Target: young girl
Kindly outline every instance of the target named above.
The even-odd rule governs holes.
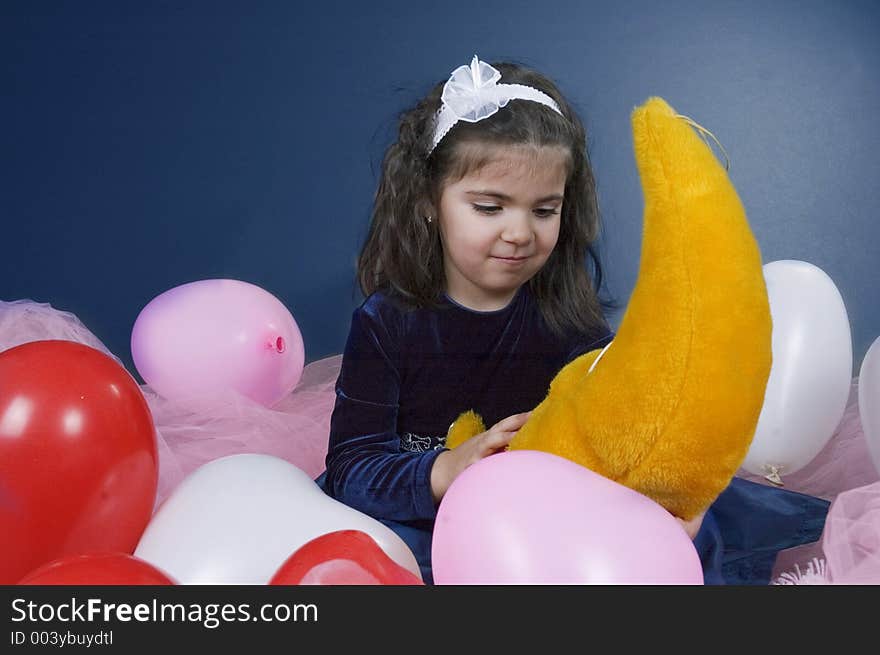
[[[438,503],[457,476],[471,464],[504,449],[545,395],[552,379],[565,364],[582,354],[608,344],[613,338],[596,291],[601,285],[601,266],[593,246],[599,230],[599,211],[583,123],[552,81],[534,70],[510,63],[487,64],[474,57],[400,118],[398,139],[386,153],[367,238],[358,261],[358,279],[366,300],[354,312],[337,384],[325,473],[316,480],[329,495],[385,523],[413,549],[426,583],[431,583],[431,539]],[[712,508],[705,518],[684,525],[702,553],[707,582],[721,582],[725,537]],[[450,451],[443,446],[447,430],[458,414],[472,408],[492,427]],[[805,511],[799,494],[789,494],[788,505],[774,509],[818,522],[820,532],[827,503],[818,500]],[[735,507],[743,501],[733,484],[715,505],[729,498]],[[797,534],[801,544],[818,538],[816,525]],[[759,494],[774,490],[750,482]],[[780,542],[775,551],[794,543]]]

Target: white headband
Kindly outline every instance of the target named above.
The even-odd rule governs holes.
[[[562,115],[557,103],[546,94],[532,87],[518,84],[496,84],[502,75],[497,69],[482,61],[475,55],[470,66],[464,65],[455,69],[444,86],[441,98],[442,104],[436,115],[434,133],[429,155],[446,134],[458,121],[477,122],[491,116],[513,99],[525,99],[545,105]]]

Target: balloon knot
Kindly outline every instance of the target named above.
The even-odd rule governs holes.
[[[779,467],[772,465],[765,465],[764,469],[770,471],[763,477],[773,484],[777,486],[785,486],[781,478],[780,473],[783,467]]]

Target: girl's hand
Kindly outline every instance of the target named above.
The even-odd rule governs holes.
[[[692,541],[695,538],[700,529],[705,514],[705,510],[689,521],[676,517],[675,518],[681,525]]]
[[[526,412],[506,417],[484,432],[474,436],[452,449],[443,452],[435,459],[431,472],[431,487],[435,503],[439,503],[452,483],[462,471],[474,463],[497,452],[503,451],[532,413]]]

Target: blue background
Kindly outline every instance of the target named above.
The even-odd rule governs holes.
[[[638,274],[643,204],[631,143],[629,112],[648,97],[656,94],[715,133],[730,155],[732,175],[766,261],[800,258],[828,272],[842,293],[853,331],[854,374],[880,327],[878,292],[880,177],[880,5],[875,2],[756,1],[722,2],[627,0],[612,2],[460,1],[423,3],[408,1],[360,3],[228,2],[6,2],[0,5],[0,158],[0,300],[27,298],[75,313],[136,374],[130,355],[130,331],[140,310],[155,296],[173,286],[205,278],[230,277],[260,285],[284,301],[303,331],[307,362],[342,352],[352,309],[362,300],[354,281],[354,261],[365,233],[382,154],[395,135],[397,114],[476,53],[486,61],[513,59],[553,76],[581,113],[588,129],[605,225],[602,245],[610,292],[624,307]]]

